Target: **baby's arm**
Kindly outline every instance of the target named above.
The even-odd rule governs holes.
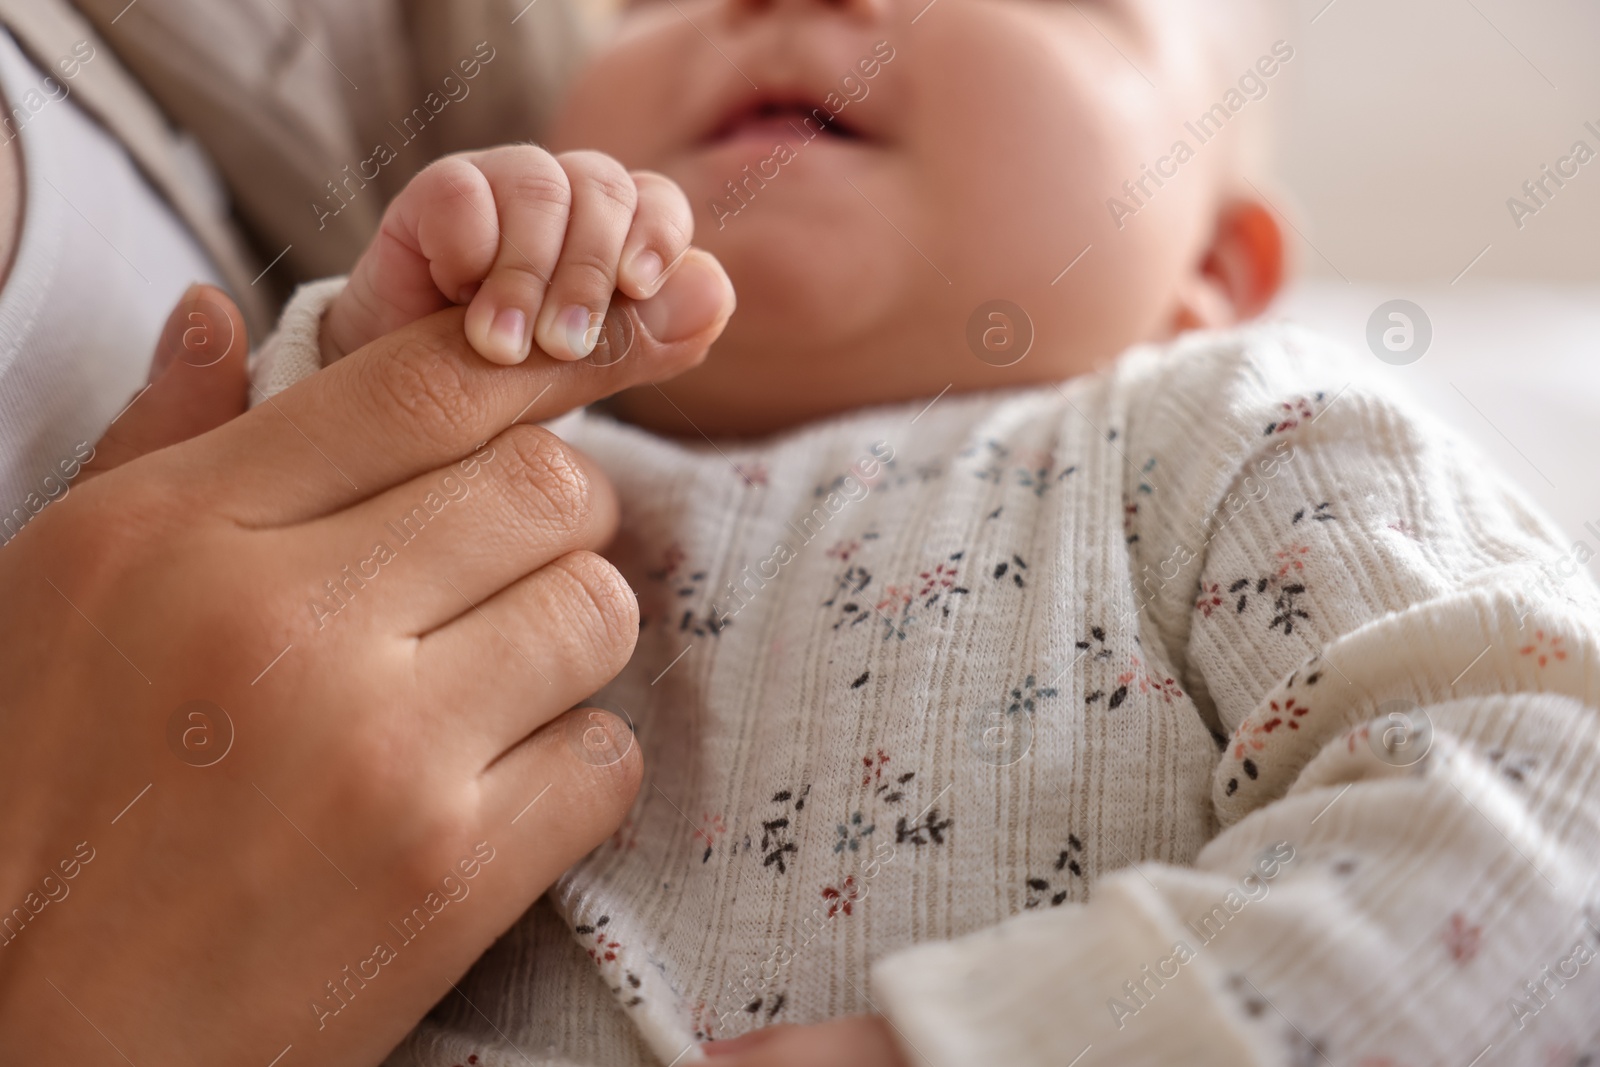
[[[465,331],[474,349],[492,362],[515,365],[527,357],[532,343],[556,359],[579,360],[593,351],[614,290],[637,301],[653,297],[689,244],[694,229],[691,208],[677,185],[656,172],[628,171],[614,159],[596,152],[576,151],[555,156],[532,145],[515,145],[442,158],[418,174],[387,208],[379,233],[354,268],[347,286],[328,308],[321,335],[324,366],[393,330],[455,304],[468,304]]]
[[[1026,915],[959,941],[920,946],[878,962],[873,999],[905,1039],[911,1058],[927,1064],[1297,1064],[1382,1065],[1541,1063],[1561,1047],[1576,1064],[1597,1038],[1600,830],[1600,616],[1596,591],[1550,527],[1485,472],[1481,459],[1362,385],[1322,345],[1268,336],[1301,356],[1267,362],[1202,341],[1172,365],[1168,383],[1137,404],[1122,442],[1136,471],[1148,456],[1160,457],[1138,515],[1135,563],[1169,580],[1146,607],[1145,649],[1168,661],[1226,739],[1212,795],[1222,829],[1190,869],[1146,863],[1099,880],[1089,902]]]

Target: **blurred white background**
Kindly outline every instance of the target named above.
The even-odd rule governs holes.
[[[1573,542],[1582,539],[1600,558],[1600,537],[1584,527],[1600,523],[1600,200],[1600,135],[1585,128],[1586,121],[1600,130],[1600,4],[1587,0],[1288,0],[1291,11],[1285,34],[1298,53],[1278,85],[1280,207],[1293,221],[1300,277],[1276,312],[1319,327],[1365,353],[1368,318],[1379,305],[1396,297],[1413,301],[1426,312],[1435,333],[1429,350],[1411,366],[1386,367],[1383,372],[1466,433],[1559,521]],[[1506,203],[1568,153],[1582,139],[1597,155],[1519,229]]]
[[[1587,166],[1519,231],[1504,203],[1581,138],[1600,153],[1600,138],[1583,127],[1587,120],[1600,129],[1600,5],[1591,0],[1338,0],[1287,0],[1292,11],[1287,32],[1298,53],[1285,83],[1280,172],[1304,216],[1303,230],[1317,251],[1306,250],[1305,267],[1315,276],[1450,282],[1486,247],[1490,249],[1466,277],[1600,281],[1600,158]]]

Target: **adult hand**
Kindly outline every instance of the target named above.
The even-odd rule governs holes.
[[[618,510],[611,489],[579,455],[533,423],[633,384],[665,378],[698,362],[732,310],[726,278],[710,257],[691,256],[656,298],[674,306],[655,338],[642,329],[629,356],[607,367],[534,357],[516,368],[490,366],[466,346],[460,309],[444,312],[380,339],[252,411],[180,444],[181,426],[124,443],[135,458],[82,484],[31,522],[0,555],[0,990],[0,1030],[10,1059],[85,1064],[375,1064],[540,892],[619,824],[638,786],[641,759],[626,727],[600,712],[565,710],[607,681],[629,657],[636,634],[636,602],[620,575],[593,552],[611,536]]]
[[[707,1043],[702,1048],[718,1067],[908,1067],[908,1061],[895,1041],[891,1025],[880,1015],[861,1015],[841,1018],[814,1025],[780,1025],[757,1030],[732,1040]]]

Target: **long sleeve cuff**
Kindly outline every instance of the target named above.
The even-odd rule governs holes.
[[[1134,871],[1105,878],[1091,903],[1026,914],[958,940],[923,944],[879,960],[872,974],[877,1006],[895,1027],[908,1058],[922,1067],[969,1067],[974,1064],[1051,1067],[1185,1063],[1191,1067],[1234,1067],[1267,1062],[1247,1031],[1232,1018],[1237,1009],[1221,987],[1221,980],[1181,931],[1162,897]]]
[[[344,289],[348,279],[342,276],[304,284],[298,288],[284,310],[276,330],[253,354],[250,362],[251,406],[261,403],[314,373],[321,365],[319,336],[323,316],[327,308]]]

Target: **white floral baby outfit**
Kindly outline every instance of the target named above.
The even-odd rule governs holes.
[[[763,1027],[875,1010],[889,1016],[911,1061],[929,1065],[1208,1064],[1583,1064],[1600,1054],[1600,805],[1600,600],[1575,547],[1453,435],[1388,398],[1349,357],[1292,326],[1268,325],[1131,350],[1103,372],[1042,388],[964,395],[845,414],[755,445],[666,440],[590,412],[551,425],[602,464],[621,494],[622,534],[608,553],[640,597],[641,633],[631,664],[591,702],[631,719],[648,777],[624,826],[560,882],[393,1055],[393,1064],[675,1064],[700,1058],[699,1044]],[[315,368],[315,323],[337,282],[303,290],[256,369],[269,392]]]

